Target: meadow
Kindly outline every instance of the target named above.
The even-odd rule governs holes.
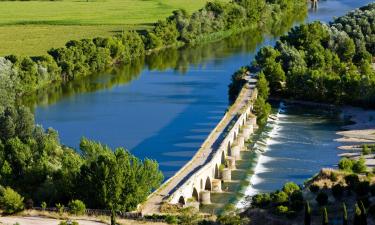
[[[53,47],[61,47],[69,40],[87,38],[92,38],[98,36],[110,36],[128,29],[146,29],[153,23],[170,15],[173,10],[181,8],[191,12],[203,7],[207,0],[173,0],[110,0],[96,1],[64,0],[62,1],[0,1],[0,56],[12,54],[23,55],[38,55],[45,54],[47,50]]]

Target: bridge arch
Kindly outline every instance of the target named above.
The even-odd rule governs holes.
[[[182,196],[180,196],[178,202],[180,205],[184,206],[186,202],[185,203],[185,198]]]
[[[196,200],[197,201],[199,201],[199,195],[197,190],[194,186],[192,194],[192,198]]]
[[[233,142],[236,140],[237,136],[237,134],[235,130],[233,138]]]
[[[231,143],[229,140],[227,148],[227,155],[231,156]]]
[[[225,165],[225,151],[222,151],[221,158],[221,164]]]
[[[208,176],[205,183],[205,190],[211,191],[212,190],[212,186],[211,181],[209,176]]]
[[[203,179],[201,179],[200,182],[200,190],[203,190]]]

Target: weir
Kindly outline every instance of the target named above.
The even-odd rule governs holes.
[[[209,135],[192,159],[173,176],[164,183],[159,189],[155,190],[139,208],[143,215],[160,213],[160,208],[162,204],[177,204],[183,207],[191,206],[197,208],[202,204],[211,204],[211,193],[222,192],[222,182],[231,180],[231,172],[236,169],[236,160],[240,159],[241,151],[247,150],[245,143],[257,127],[255,115],[252,113],[254,101],[257,99],[256,80],[249,73],[246,78],[247,82],[242,89],[235,102],[225,114],[221,120]]]

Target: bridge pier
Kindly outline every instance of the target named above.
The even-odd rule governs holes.
[[[241,159],[240,152],[240,148],[237,144],[236,146],[233,146],[231,151],[232,155],[231,156],[233,157],[237,160]]]
[[[236,159],[234,157],[230,156],[228,156],[227,159],[227,165],[229,169],[235,169],[236,167]]]
[[[212,191],[215,192],[220,192],[222,191],[221,186],[221,180],[219,179],[213,179],[212,182]]]
[[[201,197],[201,203],[205,205],[210,204],[211,204],[211,202],[210,198],[211,192],[209,191],[201,191],[200,195]]]
[[[225,168],[224,170],[223,168],[222,175],[222,180],[225,181],[230,181],[231,179],[231,170],[229,168]]]
[[[243,134],[242,134],[238,136],[238,143],[241,150],[244,149],[245,145],[245,136],[244,138]]]

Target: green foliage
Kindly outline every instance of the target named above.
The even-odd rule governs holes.
[[[240,92],[242,88],[246,83],[246,79],[245,79],[248,72],[248,68],[244,67],[241,67],[240,69],[233,74],[231,78],[231,82],[228,87],[229,87],[229,99],[231,103],[234,103]]]
[[[323,210],[323,215],[322,224],[324,225],[328,225],[329,223],[327,209],[325,206]]]
[[[371,150],[365,143],[362,147],[362,154],[365,155],[371,154]]]
[[[362,222],[362,213],[360,208],[357,203],[356,205],[355,203],[354,214],[354,218],[353,225],[363,225]]]
[[[276,207],[276,213],[280,215],[286,215],[288,213],[289,209],[287,206],[280,205]]]
[[[11,188],[10,187],[2,188],[0,185],[0,207],[3,211],[3,212],[7,214],[11,214],[19,212],[23,210],[24,208],[23,199],[24,198]]]
[[[343,219],[342,217],[343,221],[342,225],[348,225],[348,215],[346,205],[347,204],[343,203]]]
[[[351,171],[353,166],[353,161],[345,157],[340,160],[338,165],[339,169],[347,171]]]
[[[42,202],[41,205],[42,210],[45,210],[47,207],[47,203],[46,202]]]
[[[365,160],[362,156],[361,158],[353,163],[353,165],[352,169],[354,173],[363,173],[367,171],[367,166],[365,164]]]
[[[85,213],[86,207],[84,203],[82,201],[78,200],[71,200],[68,205],[68,206],[70,213],[77,215],[83,215]]]
[[[76,221],[72,221],[68,220],[66,221],[62,221],[58,224],[61,225],[78,225],[80,224]]]
[[[289,182],[285,183],[282,189],[283,191],[289,195],[290,195],[296,191],[299,191],[300,189],[300,188],[296,183],[292,182]]]
[[[254,112],[257,117],[257,123],[262,126],[266,124],[268,119],[268,117],[271,112],[271,106],[270,104],[266,102],[266,100],[259,96],[258,96],[255,102],[254,107]]]
[[[271,196],[272,202],[277,205],[279,205],[287,203],[289,198],[287,193],[286,193],[283,191],[277,191],[271,194]]]
[[[345,16],[338,18],[328,26],[317,22],[301,25],[294,28],[286,35],[280,38],[275,47],[265,47],[260,50],[256,56],[255,66],[259,67],[264,74],[270,85],[271,94],[279,94],[297,99],[338,103],[342,103],[374,105],[375,94],[374,90],[375,80],[375,73],[371,68],[372,61],[371,56],[375,54],[373,40],[375,29],[372,29],[370,24],[373,24],[373,14],[375,10],[374,3],[367,6],[349,13]]]
[[[60,216],[64,213],[65,207],[63,204],[59,203],[58,203],[55,205],[57,209]]]
[[[311,225],[311,209],[308,201],[306,201],[305,206],[304,221],[304,225]]]
[[[269,193],[261,193],[254,195],[252,198],[252,204],[257,207],[262,208],[267,207],[271,201],[271,197]]]
[[[328,202],[328,196],[327,194],[323,192],[319,192],[316,198],[316,200],[320,206],[323,206],[327,204]]]
[[[258,95],[264,99],[268,99],[269,95],[270,87],[269,89],[269,84],[263,72],[260,72],[258,76],[258,79],[256,87],[258,91]]]

